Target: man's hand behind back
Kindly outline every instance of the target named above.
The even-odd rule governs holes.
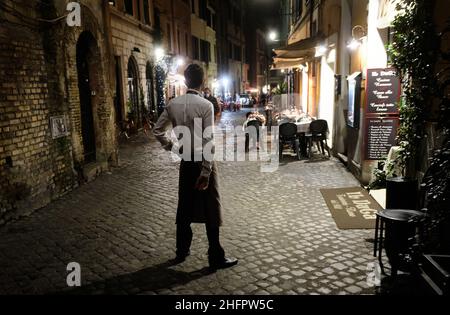
[[[206,191],[208,189],[209,185],[209,177],[200,176],[197,181],[195,186],[195,190],[196,189],[200,191]]]

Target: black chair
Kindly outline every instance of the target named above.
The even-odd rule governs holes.
[[[325,156],[325,149],[327,150],[329,158],[331,155],[330,150],[328,146],[327,139],[329,129],[328,128],[328,124],[326,120],[316,120],[311,122],[310,128],[310,132],[305,135],[308,144],[309,150],[308,154],[310,159],[312,154],[312,147],[314,142],[316,143],[319,151]]]
[[[245,132],[246,140],[245,145],[245,149],[247,153],[249,150],[250,140],[252,140],[252,143],[254,147],[255,147],[258,142],[259,144],[260,136],[260,129],[262,126],[261,122],[258,120],[252,120],[247,123],[247,126]]]
[[[293,149],[296,154],[298,159],[300,160],[301,158],[300,143],[297,134],[297,125],[293,123],[284,123],[279,126],[279,157],[281,162],[283,154],[285,144],[286,145],[290,145]]]
[[[411,239],[414,237],[416,230],[420,225],[425,217],[425,213],[423,212],[412,210],[403,210],[387,209],[380,211],[377,215],[375,232],[374,251],[374,257],[378,257],[380,267],[383,274],[385,274],[382,259],[383,245],[386,250],[386,254],[389,260],[391,267],[391,276],[395,277],[398,271],[407,263],[406,258],[410,251],[411,247]]]

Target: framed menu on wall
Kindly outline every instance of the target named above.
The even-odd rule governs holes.
[[[388,68],[384,69],[367,69],[367,79],[366,81],[367,87],[366,91],[367,95],[367,107],[366,114],[369,115],[373,114],[376,115],[390,115],[399,113],[398,107],[400,99],[401,87],[400,80],[395,69],[393,68]]]
[[[374,117],[366,118],[365,124],[366,128],[365,151],[365,160],[381,160],[386,158],[391,148],[396,145],[396,140],[399,123],[399,118],[397,117],[388,118]]]

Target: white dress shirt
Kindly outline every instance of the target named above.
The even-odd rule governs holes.
[[[208,150],[213,153],[215,149],[214,144],[214,135],[213,131],[214,123],[214,111],[213,104],[202,96],[198,91],[189,89],[187,94],[176,98],[170,101],[164,110],[153,130],[154,135],[167,151],[178,150],[179,144],[174,144],[167,132],[170,128],[183,127],[187,127],[190,132],[191,138],[188,142],[190,147],[186,148],[186,138],[182,140],[183,152],[188,149],[191,155],[195,156],[195,161],[202,161],[202,167],[201,176],[205,177],[209,177],[211,173],[213,160],[210,154],[203,154],[205,146],[208,146]],[[211,132],[204,132],[207,127]],[[187,155],[183,155],[185,161]]]

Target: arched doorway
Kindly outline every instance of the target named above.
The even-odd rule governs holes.
[[[78,82],[80,102],[82,138],[84,153],[84,159],[85,163],[88,163],[96,161],[96,140],[94,124],[93,107],[93,87],[95,86],[98,69],[96,65],[98,61],[95,54],[98,53],[96,42],[94,36],[89,32],[83,32],[80,36],[77,43],[77,62]]]
[[[128,63],[128,110],[129,118],[132,118],[139,129],[142,125],[142,116],[140,104],[139,90],[139,86],[138,67],[136,62],[134,58],[130,56]]]
[[[147,97],[147,107],[150,113],[154,113],[156,112],[154,87],[154,82],[153,67],[149,61],[146,66],[146,77]]]

